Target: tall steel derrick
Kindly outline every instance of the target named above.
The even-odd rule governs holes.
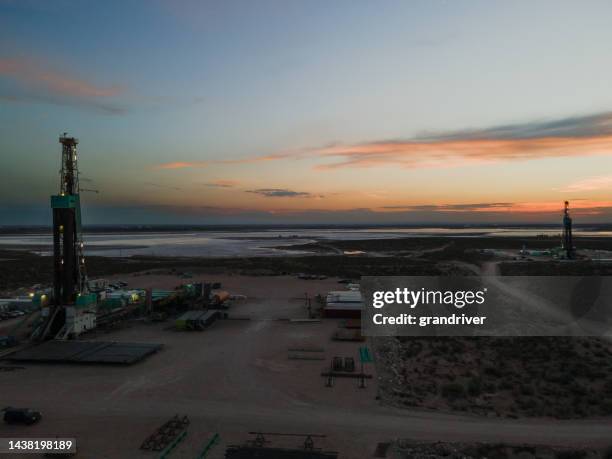
[[[53,285],[53,298],[38,337],[42,339],[53,338],[66,326],[66,308],[76,305],[80,297],[88,292],[83,245],[80,202],[79,174],[77,164],[77,149],[78,139],[67,136],[65,132],[59,139],[62,149],[59,194],[51,196],[51,205],[53,216],[53,252],[54,262]]]
[[[564,209],[563,222],[563,234],[562,247],[566,254],[567,259],[573,259],[575,254],[573,242],[572,227],[572,220],[569,214],[569,202],[565,201]]]

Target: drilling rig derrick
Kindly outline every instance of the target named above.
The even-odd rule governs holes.
[[[565,201],[564,205],[563,224],[563,232],[562,247],[565,252],[566,259],[573,259],[575,256],[575,249],[573,244],[572,225],[572,219],[569,214],[569,202]]]
[[[53,254],[54,262],[53,285],[53,298],[49,307],[43,310],[44,323],[37,337],[41,339],[74,337],[87,329],[95,327],[95,296],[88,293],[81,220],[79,174],[77,163],[77,138],[69,137],[65,134],[59,138],[62,150],[59,194],[51,196],[51,206],[53,214]]]

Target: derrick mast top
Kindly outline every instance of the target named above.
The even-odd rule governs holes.
[[[79,185],[77,161],[77,151],[76,147],[79,140],[73,137],[68,137],[65,132],[59,139],[59,141],[62,145],[62,167],[60,173],[61,178],[60,183],[60,195],[72,195],[79,194]]]

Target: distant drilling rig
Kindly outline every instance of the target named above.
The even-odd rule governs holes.
[[[77,149],[78,139],[67,136],[65,132],[59,139],[62,149],[62,158],[60,174],[60,194],[51,196],[51,206],[53,214],[53,253],[54,259],[53,298],[49,306],[44,308],[42,313],[44,320],[36,335],[40,339],[58,338],[63,339],[76,337],[81,333],[96,326],[96,295],[89,293],[85,266],[84,249],[81,221],[79,175],[77,164]]]
[[[562,247],[565,253],[567,259],[571,259],[575,258],[575,251],[573,243],[572,228],[572,220],[569,214],[569,202],[565,201],[564,205],[563,224],[563,232]]]

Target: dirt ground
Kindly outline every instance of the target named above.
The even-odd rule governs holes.
[[[364,344],[331,341],[330,337],[339,324],[335,319],[317,323],[292,323],[288,319],[307,318],[304,294],[312,296],[343,287],[335,280],[299,280],[292,277],[273,278],[234,276],[214,276],[200,279],[219,282],[233,294],[245,295],[248,299],[234,302],[230,310],[230,320],[221,320],[203,332],[179,332],[172,329],[172,320],[161,323],[134,323],[110,333],[99,333],[89,339],[165,344],[162,351],[137,364],[125,367],[121,366],[20,364],[25,370],[0,373],[3,402],[8,405],[29,407],[42,410],[44,418],[39,424],[28,428],[0,425],[0,436],[76,436],[82,458],[121,458],[158,457],[154,454],[138,450],[141,442],[174,414],[187,414],[191,420],[187,437],[171,455],[177,458],[195,458],[213,433],[219,433],[222,441],[209,457],[222,457],[227,444],[241,443],[250,438],[247,432],[262,430],[273,432],[331,434],[329,438],[316,441],[316,446],[329,450],[343,449],[343,457],[360,457],[361,446],[352,446],[353,440],[333,437],[333,428],[329,433],[324,417],[314,409],[319,404],[344,410],[358,410],[376,405],[375,377],[364,390],[358,387],[358,380],[337,378],[334,387],[326,388],[320,374],[334,356],[351,356],[358,362],[358,347]],[[119,276],[131,287],[172,288],[186,280],[164,275]],[[289,414],[296,408],[308,411],[321,422],[315,432],[311,426],[302,426],[299,419],[292,425],[266,421],[267,413],[282,412]],[[289,348],[323,347],[325,360],[289,360]],[[257,422],[248,421],[254,414],[262,420]],[[292,441],[298,446],[302,440],[297,438]],[[286,445],[287,439],[274,441]],[[197,276],[187,282],[200,281]]]
[[[339,320],[305,323],[287,321],[306,317],[304,294],[314,295],[341,288],[336,279],[302,280],[287,276],[214,276],[196,275],[187,282],[218,281],[233,294],[246,295],[247,299],[233,303],[229,314],[242,319],[219,321],[203,332],[180,332],[173,330],[171,321],[159,323],[132,322],[121,329],[106,333],[99,333],[90,339],[165,344],[162,351],[132,366],[22,364],[26,369],[0,373],[0,398],[4,405],[29,407],[43,412],[42,422],[30,427],[0,425],[0,437],[73,437],[77,439],[79,458],[157,458],[159,454],[138,449],[144,439],[175,414],[188,415],[191,421],[186,439],[171,453],[171,458],[195,458],[213,434],[218,433],[222,439],[207,458],[222,459],[226,445],[245,442],[251,431],[322,434],[328,437],[315,440],[315,445],[325,450],[338,451],[342,459],[371,458],[378,442],[388,442],[400,438],[413,438],[426,441],[498,441],[603,447],[608,445],[612,423],[609,418],[577,421],[487,419],[464,415],[393,408],[377,401],[376,369],[370,363],[365,370],[375,376],[365,389],[358,388],[358,380],[337,378],[334,387],[327,388],[320,374],[334,356],[353,356],[358,362],[358,348],[364,343],[336,342],[330,340]],[[123,275],[116,277],[128,282],[130,287],[171,288],[186,281],[172,275]],[[325,360],[290,360],[288,348],[323,347]],[[270,436],[273,445],[300,444],[300,438],[277,440]]]

